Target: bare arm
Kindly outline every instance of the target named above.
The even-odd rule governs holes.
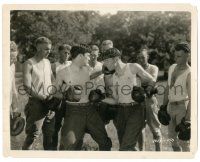
[[[60,99],[64,98],[63,97],[63,92],[67,90],[68,89],[67,85],[64,80],[65,76],[68,74],[64,73],[63,73],[65,69],[62,70],[57,73],[55,84],[56,88],[56,92],[54,96]]]
[[[159,70],[157,66],[154,66],[153,70],[152,68],[152,73],[151,74],[155,82],[156,80],[157,82],[158,72]]]
[[[169,86],[167,85],[165,89],[164,94],[163,105],[167,105],[169,101],[168,98],[169,90]]]
[[[90,80],[94,79],[103,74],[101,69],[100,71],[98,71],[94,73],[93,72],[90,76]]]
[[[143,82],[148,83],[149,85],[154,87],[155,86],[155,82],[153,77],[142,68],[143,67],[136,63],[133,64],[130,64],[130,68],[132,73],[135,74],[136,74],[141,78]]]
[[[12,111],[15,112],[17,111],[18,99],[18,95],[15,83],[15,77],[13,77],[12,84],[12,101],[11,105],[12,107]]]
[[[191,119],[191,74],[192,73],[188,74],[187,81],[187,85],[186,83],[188,95],[189,101],[187,108],[187,109],[185,117],[186,121],[190,121]]]

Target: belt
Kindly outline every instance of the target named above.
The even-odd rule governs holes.
[[[116,105],[121,106],[131,106],[138,105],[138,103],[137,102],[134,102],[130,103],[119,103]]]
[[[73,102],[75,103],[71,102],[66,102],[67,105],[76,106],[87,106],[91,105],[89,102],[85,103],[79,103]]]
[[[185,100],[180,101],[170,102],[170,104],[174,105],[178,105],[183,104],[187,101]]]

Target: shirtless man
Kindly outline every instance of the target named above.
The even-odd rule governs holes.
[[[33,144],[38,137],[43,126],[43,145],[45,150],[49,150],[51,146],[51,142],[49,139],[51,136],[53,132],[52,128],[54,128],[54,122],[51,122],[52,126],[49,125],[50,123],[45,128],[43,124],[43,123],[46,117],[52,116],[55,113],[49,111],[47,107],[44,102],[52,94],[51,89],[52,82],[53,78],[53,76],[50,63],[48,59],[46,59],[50,52],[51,48],[51,42],[48,38],[44,37],[40,37],[36,39],[35,45],[37,50],[34,56],[26,61],[24,64],[23,71],[23,77],[24,85],[25,89],[29,96],[29,99],[27,105],[25,106],[26,126],[25,130],[27,135],[24,142],[22,149],[24,150],[28,150],[32,149]]]
[[[99,150],[111,150],[111,141],[108,137],[103,123],[95,109],[90,103],[88,98],[90,90],[87,83],[90,82],[90,74],[89,69],[88,62],[90,58],[90,51],[87,47],[83,46],[73,46],[70,52],[71,52],[72,64],[59,72],[57,76],[57,87],[61,89],[65,86],[64,90],[68,90],[69,87],[78,86],[81,90],[80,94],[75,93],[75,95],[79,96],[79,102],[72,102],[66,101],[67,107],[64,119],[64,123],[61,131],[61,135],[60,150],[80,150],[79,144],[82,140],[86,131],[89,132],[93,139],[97,142],[99,146]],[[63,98],[63,93],[59,93],[55,95],[60,98]]]
[[[184,122],[186,123],[190,123],[191,113],[191,70],[189,64],[188,66],[188,62],[190,55],[190,48],[188,43],[183,42],[179,43],[175,46],[175,56],[176,64],[171,65],[169,69],[169,73],[168,81],[164,97],[163,103],[163,107],[167,107],[167,110],[170,116],[171,116],[171,120],[168,126],[168,133],[169,139],[173,139],[174,140],[171,144],[174,151],[190,151],[190,145],[189,141],[184,141],[177,138],[178,134],[175,130],[175,127],[179,124],[180,124],[182,119],[184,118]]]
[[[126,64],[121,61],[121,55],[120,51],[115,48],[110,48],[104,53],[103,58],[104,66],[106,66],[110,71],[115,70],[116,72],[114,73],[112,78],[113,86],[111,87],[112,91],[112,96],[101,101],[109,104],[113,104],[117,109],[117,114],[113,121],[115,126],[117,130],[120,146],[120,150],[123,151],[132,150],[136,151],[135,147],[140,133],[143,127],[144,123],[144,111],[142,106],[138,103],[133,100],[131,96],[131,93],[133,86],[137,86],[136,75],[140,76],[141,79],[149,83],[151,88],[155,83],[152,76],[145,71],[139,64],[135,63],[128,63]]]

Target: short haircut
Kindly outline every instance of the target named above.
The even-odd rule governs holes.
[[[10,44],[10,51],[13,52],[17,52],[18,50],[18,48],[15,42],[13,41],[11,41]]]
[[[39,44],[44,44],[44,43],[48,44],[52,44],[51,40],[47,39],[49,38],[44,37],[40,37],[36,39],[35,42],[35,46],[37,46]]]
[[[59,51],[61,51],[65,49],[69,51],[70,53],[71,47],[71,46],[67,44],[62,44],[64,45],[60,45],[58,48]]]
[[[102,43],[102,45],[111,45],[109,46],[113,47],[113,42],[110,40],[104,40]]]
[[[80,54],[84,54],[83,55],[86,53],[90,53],[91,52],[90,48],[86,45],[81,45],[77,46],[73,46],[70,51],[71,55],[71,58],[74,59]]]
[[[190,53],[190,47],[188,43],[186,42],[181,42],[177,44],[176,43],[175,50],[178,51],[182,50],[186,53]]]

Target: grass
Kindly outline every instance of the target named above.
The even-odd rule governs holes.
[[[119,145],[117,135],[117,133],[112,121],[107,125],[107,130],[108,134],[112,141],[112,150],[115,151],[119,149]],[[25,132],[23,131],[20,135],[11,138],[11,149],[14,150],[21,150],[22,145],[25,138]],[[147,126],[145,130],[145,151],[153,151],[155,150],[153,140],[152,134]],[[85,134],[84,139],[83,150],[87,150],[88,151],[92,150],[96,150],[99,148],[98,147],[97,143],[93,140],[89,134]],[[170,146],[170,141],[168,140],[167,127],[163,125],[161,129],[163,138],[162,143],[162,151],[172,151],[171,147]],[[19,103],[18,107],[22,113],[27,102],[28,98],[27,96],[20,96],[19,99]],[[36,142],[35,141],[34,148],[36,150],[43,150],[42,141],[42,133]],[[161,103],[162,105],[163,95],[157,95],[157,98],[160,105]],[[162,82],[158,82],[158,85],[166,86],[166,82],[164,81]],[[17,79],[18,87],[20,84],[20,79]]]

